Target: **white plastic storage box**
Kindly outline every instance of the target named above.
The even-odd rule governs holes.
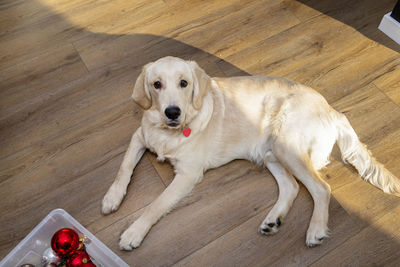
[[[51,238],[55,232],[62,228],[70,228],[76,230],[80,236],[86,235],[89,238],[90,242],[85,245],[87,252],[98,266],[105,267],[130,267],[126,263],[100,241],[63,209],[55,209],[50,213],[24,238],[0,263],[0,267],[18,267],[25,263],[29,263],[37,266],[41,266],[41,259],[42,255],[47,248],[51,247]]]

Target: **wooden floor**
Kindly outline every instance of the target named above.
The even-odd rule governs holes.
[[[346,114],[362,141],[367,144],[377,159],[400,178],[400,47],[376,29],[380,19],[394,7],[396,0],[309,0],[222,1],[132,0],[1,0],[0,8],[0,259],[4,256],[53,209],[62,207],[132,266],[301,266],[305,265],[324,266],[400,266],[400,199],[383,193],[360,179],[352,168],[342,163],[337,148],[333,152],[332,163],[322,172],[333,192],[330,209],[331,236],[322,246],[310,249],[305,246],[305,235],[313,206],[310,194],[302,187],[292,209],[277,235],[270,237],[258,235],[257,228],[277,198],[277,186],[269,171],[245,161],[237,161],[206,173],[203,182],[172,212],[155,225],[139,248],[131,252],[118,251],[118,240],[120,233],[141,214],[144,207],[157,197],[172,180],[173,173],[170,165],[157,163],[154,156],[147,152],[134,172],[134,180],[120,209],[112,215],[104,216],[100,213],[101,199],[114,179],[133,132],[139,126],[142,112],[129,98],[136,78],[142,65],[163,56],[172,55],[195,60],[212,76],[255,75],[282,76],[314,87],[338,110]]]

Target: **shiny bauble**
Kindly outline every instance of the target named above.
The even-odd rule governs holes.
[[[78,249],[79,245],[79,235],[73,229],[67,228],[63,228],[56,232],[53,236],[51,240],[51,247],[56,254],[62,257],[67,256],[73,253]]]
[[[44,252],[41,259],[41,263],[44,264],[50,264],[52,263],[57,264],[61,261],[61,257],[55,253],[52,249],[53,248],[47,248]]]
[[[91,260],[89,255],[84,251],[76,251],[75,253],[71,255],[67,261],[67,267],[94,267],[97,266],[93,264]]]

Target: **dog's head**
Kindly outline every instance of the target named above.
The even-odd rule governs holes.
[[[207,93],[211,85],[211,78],[193,61],[186,61],[179,58],[171,57],[165,57],[153,62],[145,65],[135,84],[132,97],[135,102],[145,110],[152,108],[158,110],[162,119],[162,123],[169,128],[178,128],[185,123],[185,118],[194,110],[200,110],[203,103],[203,98]]]

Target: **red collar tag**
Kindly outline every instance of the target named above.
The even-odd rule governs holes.
[[[182,131],[182,132],[185,137],[189,137],[189,136],[191,133],[191,129],[189,128],[184,128]]]

